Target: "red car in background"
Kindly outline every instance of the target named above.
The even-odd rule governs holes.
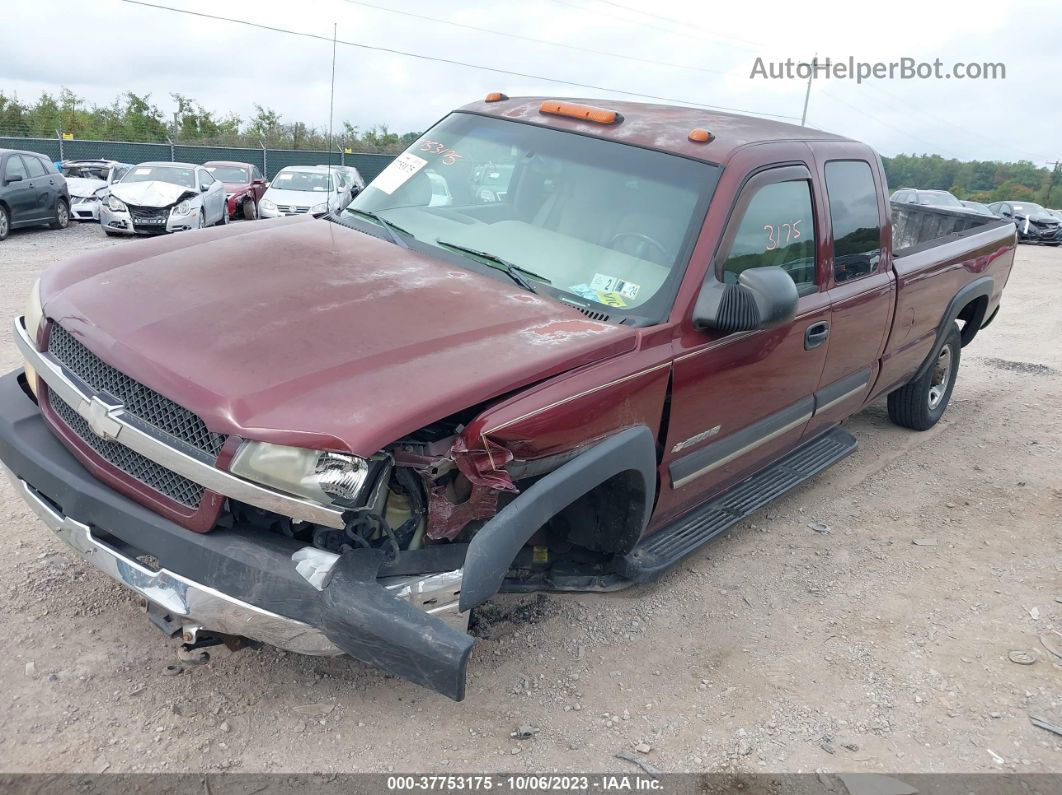
[[[248,220],[258,219],[258,204],[267,187],[265,178],[260,169],[253,164],[233,161],[209,161],[203,165],[215,178],[224,183],[229,217],[236,218],[241,217]]]

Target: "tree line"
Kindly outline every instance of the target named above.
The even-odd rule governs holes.
[[[323,150],[328,148],[327,131],[301,122],[287,122],[273,109],[256,104],[254,114],[246,119],[232,113],[221,115],[205,108],[193,98],[177,93],[170,94],[175,110],[168,116],[151,100],[151,96],[124,92],[109,105],[93,105],[64,87],[57,94],[43,93],[33,102],[25,102],[0,90],[0,135],[52,138],[59,132],[71,134],[76,138],[117,141],[193,143],[207,145]],[[1034,201],[1050,206],[1062,204],[1062,174],[1057,167],[1053,171],[1025,160],[1010,162],[949,160],[937,154],[903,155],[883,159],[890,189],[912,188],[949,190],[960,198],[988,203],[1007,199]],[[416,132],[392,133],[385,124],[364,130],[344,120],[335,133],[335,143],[359,152],[400,153],[420,135]]]
[[[34,102],[21,101],[17,95],[0,91],[0,135],[52,138],[59,132],[81,139],[132,142],[168,142],[205,145],[320,150],[328,149],[328,131],[299,121],[287,122],[273,109],[256,104],[252,117],[244,118],[232,113],[221,115],[205,108],[193,98],[177,93],[170,94],[175,110],[168,116],[152,101],[150,94],[121,93],[110,105],[90,104],[70,90],[63,87],[56,95],[44,91]],[[420,136],[419,132],[393,133],[384,124],[363,130],[345,120],[335,130],[334,143],[361,152],[399,153]]]

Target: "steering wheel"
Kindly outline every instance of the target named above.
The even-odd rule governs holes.
[[[614,248],[615,242],[625,239],[634,239],[639,245],[634,252],[629,252],[634,256],[644,259],[650,248],[657,250],[666,262],[668,256],[668,252],[664,245],[655,239],[645,234],[627,231],[621,231],[613,236],[607,243],[607,247]]]

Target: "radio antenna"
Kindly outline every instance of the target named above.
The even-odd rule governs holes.
[[[330,95],[329,124],[328,135],[328,180],[330,184],[333,178],[332,169],[333,131],[334,103],[334,91],[337,35],[337,23],[333,22],[333,44]]]

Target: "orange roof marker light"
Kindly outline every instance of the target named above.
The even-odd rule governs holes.
[[[705,143],[710,142],[714,136],[707,130],[699,128],[695,128],[690,131],[688,135],[688,140],[692,142]]]
[[[505,101],[509,99],[509,97],[503,93],[499,92],[489,92],[485,98],[485,102],[490,103],[494,102]]]
[[[558,115],[601,124],[620,124],[624,118],[617,112],[587,105],[583,105],[555,100],[546,100],[540,105],[539,112],[545,114]]]

